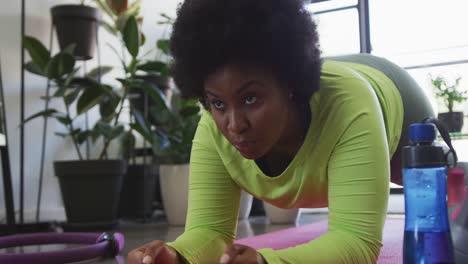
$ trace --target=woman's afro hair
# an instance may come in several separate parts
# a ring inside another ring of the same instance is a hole
[[[185,0],[178,10],[171,37],[171,53],[174,59],[172,70],[175,83],[184,97],[198,98],[206,106],[204,99],[204,82],[207,77],[221,67],[231,63],[240,63],[251,64],[270,68],[276,78],[292,91],[295,98],[308,102],[313,93],[319,88],[321,65],[320,52],[316,27],[309,12],[305,11],[302,0]]]

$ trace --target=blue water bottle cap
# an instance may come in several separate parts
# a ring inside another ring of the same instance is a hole
[[[436,136],[436,130],[435,125],[430,123],[425,124],[419,123],[415,123],[417,124],[411,124],[410,127],[410,141],[415,142],[431,142],[435,140]]]

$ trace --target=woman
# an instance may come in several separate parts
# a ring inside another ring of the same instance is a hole
[[[424,94],[408,74],[393,64],[383,59],[363,54],[321,60],[315,25],[299,0],[186,0],[179,8],[171,41],[171,48],[174,59],[174,78],[182,93],[189,97],[198,97],[205,107],[192,147],[189,199],[189,208],[185,232],[174,242],[154,241],[132,251],[128,257],[130,263],[376,263],[382,244],[382,234],[388,199],[391,157],[405,141],[403,137],[408,124],[433,114]],[[303,245],[281,250],[264,249],[256,250],[245,246],[232,244],[235,238],[240,193],[242,189],[265,201],[282,208],[311,208],[329,206],[329,231],[321,237]],[[399,159],[394,157],[396,182],[400,170]]]

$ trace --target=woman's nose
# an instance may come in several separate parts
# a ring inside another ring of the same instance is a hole
[[[245,114],[240,111],[231,111],[229,114],[227,127],[228,131],[234,134],[242,134],[248,127],[248,121],[245,115]]]

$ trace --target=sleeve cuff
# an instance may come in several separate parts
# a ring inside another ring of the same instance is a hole
[[[176,250],[178,253],[186,263],[213,263],[213,259],[219,260],[225,248],[228,243],[219,235],[213,232],[209,232],[206,230],[193,230],[185,232],[174,241],[166,243],[169,246]]]
[[[262,255],[267,264],[280,264],[280,262],[278,260],[278,258],[275,251],[273,249],[269,248],[266,248],[258,250],[258,253]]]

